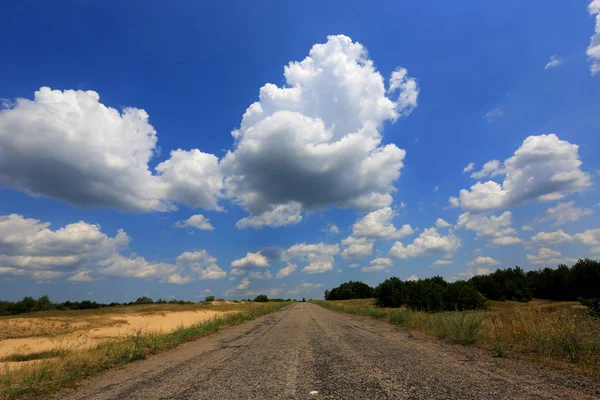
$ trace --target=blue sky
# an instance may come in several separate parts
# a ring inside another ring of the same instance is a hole
[[[271,2],[223,4],[77,1],[54,4],[10,4],[0,16],[0,99],[0,298],[9,299],[47,294],[56,300],[128,301],[143,295],[198,300],[210,293],[218,297],[245,298],[260,292],[279,297],[321,297],[324,289],[351,279],[375,284],[390,276],[411,279],[440,275],[448,279],[460,279],[515,265],[528,269],[568,264],[581,257],[600,258],[599,159],[600,78],[597,73],[600,57],[599,1],[525,3],[521,1],[489,2],[382,2],[365,7],[363,2]]]

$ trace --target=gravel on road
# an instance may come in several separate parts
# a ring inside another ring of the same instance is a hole
[[[176,349],[84,381],[78,388],[61,393],[55,398],[71,400],[141,399],[145,400],[224,399],[444,399],[600,399],[600,384],[589,378],[549,369],[540,365],[519,360],[492,357],[489,352],[470,346],[456,345],[374,319],[338,313],[309,303],[297,303],[279,311],[182,346]]]

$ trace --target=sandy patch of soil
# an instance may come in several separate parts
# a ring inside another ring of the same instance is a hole
[[[70,350],[93,346],[104,340],[131,335],[139,331],[150,332],[168,332],[174,330],[180,326],[190,326],[225,313],[211,310],[203,310],[199,311],[163,312],[154,314],[106,316],[108,320],[108,326],[86,329],[81,330],[83,322],[72,322],[79,325],[77,332],[62,335],[46,337],[38,337],[40,330],[49,334],[55,329],[64,329],[64,322],[54,321],[48,318],[28,318],[24,319],[14,318],[1,321],[0,327],[13,333],[18,332],[20,337],[29,331],[30,337],[25,337],[6,339],[0,339],[0,358],[15,354],[27,354],[56,349],[63,349]],[[0,364],[0,368],[5,365],[20,364],[24,363],[6,362]]]

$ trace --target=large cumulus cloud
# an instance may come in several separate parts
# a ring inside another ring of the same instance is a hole
[[[227,153],[221,163],[222,170],[226,176],[226,191],[229,196],[237,199],[242,206],[249,211],[256,225],[268,225],[270,221],[297,223],[301,218],[254,218],[265,213],[273,213],[278,208],[289,213],[287,205],[298,204],[305,210],[317,209],[332,204],[343,206],[357,205],[364,209],[365,198],[379,198],[387,205],[390,193],[394,191],[393,183],[400,175],[405,152],[393,144],[381,145],[381,132],[384,121],[393,122],[402,115],[407,115],[417,104],[418,89],[415,80],[407,77],[406,70],[398,69],[393,73],[387,90],[382,76],[374,67],[363,46],[341,35],[328,37],[327,43],[314,45],[304,61],[291,63],[284,68],[285,85],[266,84],[261,88],[259,100],[248,107],[239,128],[234,131],[235,148]],[[245,221],[242,226],[254,226]]]
[[[34,100],[18,99],[7,108],[0,110],[0,185],[22,190],[31,194],[55,198],[80,206],[99,206],[135,211],[167,211],[174,208],[177,202],[207,209],[221,209],[217,202],[223,185],[217,157],[194,149],[189,151],[175,150],[168,159],[157,165],[154,174],[147,165],[157,151],[157,133],[149,122],[149,115],[143,110],[131,107],[120,111],[102,104],[98,93],[93,91],[69,90],[61,91],[43,87],[35,93]]]

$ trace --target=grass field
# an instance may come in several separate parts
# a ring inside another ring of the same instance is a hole
[[[489,350],[492,355],[498,357],[516,357],[534,360],[555,367],[574,368],[583,373],[600,377],[600,319],[595,319],[589,316],[586,308],[575,302],[558,302],[535,300],[528,303],[489,301],[489,311],[474,311],[435,313],[415,312],[404,309],[377,308],[373,304],[373,300],[346,300],[344,301],[312,301],[316,304],[339,311],[378,318],[461,344],[472,344]]]
[[[49,394],[63,387],[70,386],[80,379],[118,365],[145,358],[150,355],[217,331],[226,326],[239,324],[277,310],[290,303],[244,303],[217,302],[187,305],[167,304],[140,305],[77,311],[52,311],[0,318],[0,399],[17,399],[44,398]]]

